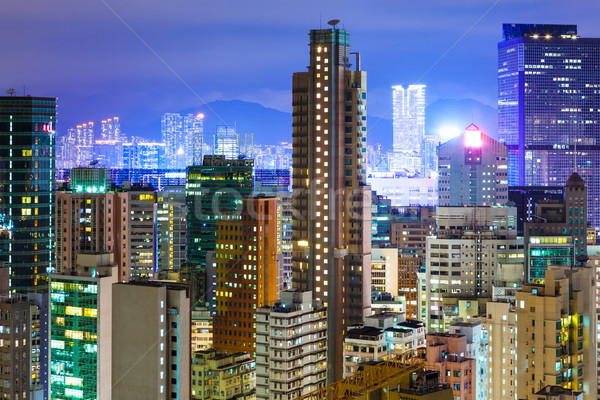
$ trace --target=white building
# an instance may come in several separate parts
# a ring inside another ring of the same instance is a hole
[[[311,292],[303,292],[283,291],[281,295],[281,300],[272,306],[257,309],[256,330],[256,399],[292,400],[325,386],[327,375],[327,312],[321,302],[313,301]]]
[[[392,86],[393,90],[393,155],[390,169],[396,171],[396,170],[407,169],[410,176],[416,173],[421,173],[421,147],[425,132],[425,85],[409,85],[406,89],[401,85]]]
[[[392,356],[426,346],[425,337],[425,326],[421,321],[405,320],[405,313],[386,312],[366,317],[363,325],[351,327],[347,332],[344,341],[344,377],[351,376],[357,372],[360,364],[366,362],[387,360]]]
[[[371,288],[372,292],[385,293],[389,293],[393,296],[398,296],[398,249],[394,248],[372,248],[371,273]]]
[[[377,192],[378,195],[382,195],[391,200],[391,205],[395,207],[414,206],[436,206],[438,201],[436,178],[413,178],[399,175],[393,172],[371,172],[367,178],[367,184],[370,185],[372,190]]]
[[[508,264],[518,264],[522,267],[524,258],[523,239],[516,236],[516,209],[507,207],[438,207],[438,237],[427,237],[427,260],[426,273],[428,304],[428,330],[443,332],[453,318],[461,315],[458,309],[458,300],[466,299],[465,308],[477,304],[473,311],[462,317],[476,316],[483,307],[481,299],[492,299],[494,285],[503,284],[498,279],[498,271]]]
[[[464,335],[467,337],[467,353],[464,355],[469,358],[473,358],[476,362],[476,369],[475,373],[476,377],[476,400],[488,400],[488,345],[487,332],[483,330],[481,320],[472,320],[465,322],[455,322],[449,325],[449,333]]]

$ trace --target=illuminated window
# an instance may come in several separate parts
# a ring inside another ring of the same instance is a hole
[[[79,307],[67,306],[65,309],[65,313],[66,315],[77,316],[81,316],[83,315],[83,311],[81,307]]]

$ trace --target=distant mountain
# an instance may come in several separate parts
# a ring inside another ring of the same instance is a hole
[[[272,108],[268,108],[256,103],[237,100],[216,100],[203,106],[181,110],[169,110],[181,114],[194,113],[203,113],[205,117],[204,130],[207,135],[216,132],[216,125],[229,124],[236,124],[238,133],[254,133],[254,144],[276,144],[282,142],[292,142],[292,115]],[[460,100],[452,99],[440,99],[426,107],[426,133],[438,133],[444,127],[451,126],[461,130],[472,122],[479,126],[485,133],[495,138],[497,137],[497,115],[495,109],[475,100],[469,99]],[[139,136],[154,140],[161,140],[160,114],[152,114],[150,110],[137,110],[130,115],[122,115],[122,131],[129,136]],[[367,136],[369,146],[380,142],[385,148],[392,149],[392,119],[390,114],[389,118],[383,118],[368,116],[367,126],[368,130]],[[70,120],[61,126],[68,128]]]
[[[425,128],[427,134],[437,134],[445,128],[452,127],[461,131],[470,124],[473,123],[480,127],[484,133],[494,138],[497,138],[497,110],[487,105],[472,99],[465,99],[461,100],[453,99],[440,99],[426,107],[426,115]],[[391,117],[384,119],[376,117],[369,117],[368,122],[368,144],[373,145],[380,142],[385,148],[392,149],[393,133],[393,122]],[[450,138],[440,138],[444,141]]]

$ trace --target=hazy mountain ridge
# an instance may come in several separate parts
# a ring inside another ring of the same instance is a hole
[[[205,114],[204,125],[204,133],[208,135],[215,132],[217,125],[230,124],[235,124],[238,133],[252,133],[254,144],[274,145],[283,142],[292,142],[292,114],[266,107],[258,103],[235,100],[216,100],[203,106],[171,111],[184,115],[189,113],[196,114],[201,113]],[[497,137],[497,113],[494,108],[472,99],[440,99],[429,105],[426,109],[426,133],[437,133],[445,126],[452,126],[461,130],[472,122],[479,126],[485,133],[493,137]],[[145,111],[142,116],[138,113],[134,116],[123,115],[121,119],[122,131],[129,136],[139,136],[158,141],[162,141],[160,115],[151,115]],[[392,119],[390,114],[389,118],[381,118],[368,115],[367,128],[368,145],[373,145],[380,142],[385,148],[392,149]],[[97,121],[96,136],[100,133],[99,121]],[[59,134],[66,134],[66,129],[61,129]],[[62,128],[67,128],[63,123]],[[207,135],[205,140],[209,139]]]

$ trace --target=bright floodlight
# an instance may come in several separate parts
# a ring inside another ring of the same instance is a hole
[[[461,131],[458,127],[454,126],[443,126],[439,131],[439,136],[441,140],[445,141],[460,135]]]

